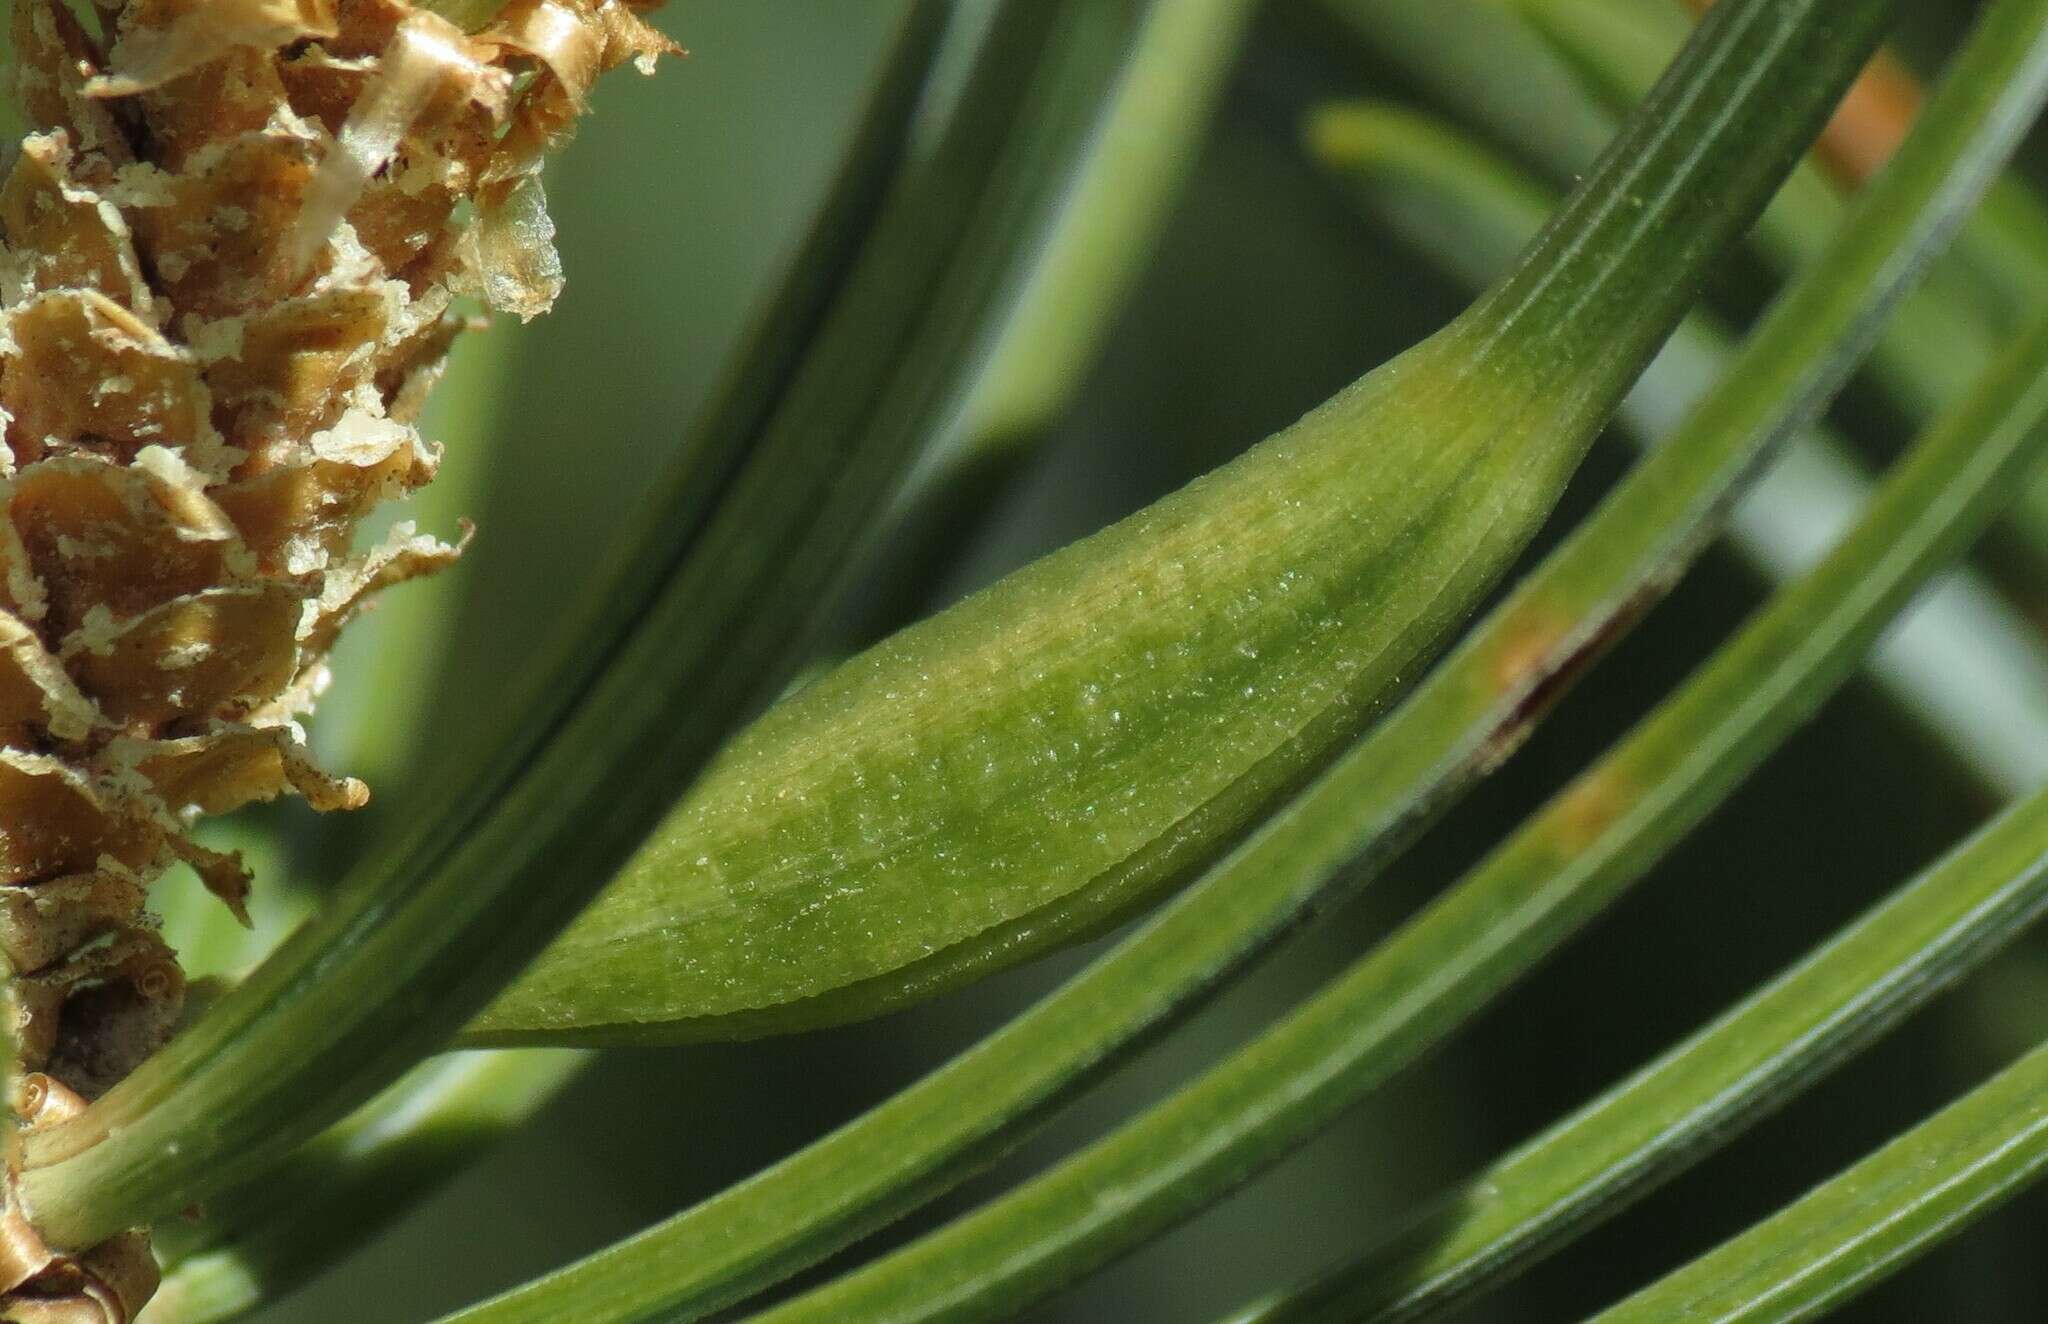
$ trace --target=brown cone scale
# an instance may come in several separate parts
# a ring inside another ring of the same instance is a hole
[[[401,0],[104,0],[95,7],[13,0],[14,94],[31,128],[0,183],[0,951],[12,967],[13,1032],[27,1083],[17,1103],[29,1127],[108,1089],[169,1036],[181,1010],[185,979],[143,909],[146,889],[180,860],[238,913],[251,881],[237,860],[200,849],[187,835],[196,819],[289,792],[321,811],[361,806],[366,788],[313,766],[299,726],[326,684],[326,656],[339,630],[382,588],[448,564],[457,549],[401,525],[381,545],[360,546],[363,521],[432,478],[438,455],[412,424],[469,301],[525,318],[546,310],[561,285],[537,174],[544,153],[567,137],[599,73],[676,50],[640,17],[653,0],[513,0],[476,34]],[[78,1254],[52,1254],[14,1208],[0,1227],[0,1319],[125,1322],[154,1288],[145,1238],[136,1233]]]

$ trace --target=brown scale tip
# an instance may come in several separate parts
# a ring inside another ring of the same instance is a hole
[[[14,966],[13,1017],[23,1065],[79,1099],[107,1090],[172,1033],[185,979],[143,911],[145,889],[181,861],[243,918],[250,879],[240,860],[192,841],[196,820],[289,793],[321,811],[360,808],[368,788],[315,766],[299,728],[327,683],[327,656],[341,629],[388,587],[449,565],[460,549],[401,524],[376,546],[358,545],[365,519],[431,479],[439,457],[413,423],[471,300],[525,319],[546,310],[562,284],[538,173],[544,153],[568,137],[598,75],[629,60],[644,68],[677,48],[643,20],[646,0],[514,0],[474,34],[401,0],[102,0],[103,37],[58,0],[15,0],[11,14],[19,97],[31,128],[0,188],[0,953]],[[88,1265],[93,1253],[57,1258],[12,1283],[0,1320],[62,1300],[96,1302],[97,1319],[125,1319],[139,1304],[130,1265]]]

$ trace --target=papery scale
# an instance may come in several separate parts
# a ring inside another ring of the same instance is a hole
[[[368,789],[312,763],[299,724],[326,685],[326,657],[338,632],[381,588],[449,564],[458,548],[399,525],[381,545],[359,548],[358,531],[374,510],[431,479],[439,456],[413,425],[471,296],[524,319],[545,310],[560,287],[537,179],[542,155],[567,137],[599,72],[676,49],[639,17],[654,0],[515,0],[475,35],[400,0],[132,0],[98,6],[103,39],[57,0],[13,0],[16,94],[32,127],[0,188],[0,930],[24,1075],[15,1104],[29,1127],[55,1118],[108,1088],[169,1036],[183,1007],[184,976],[144,910],[145,889],[181,860],[240,915],[250,881],[239,860],[203,849],[188,835],[196,819],[291,792],[321,811],[361,806]],[[91,1324],[129,1319],[154,1287],[144,1236],[56,1254],[12,1205],[0,1220],[0,1319]]]

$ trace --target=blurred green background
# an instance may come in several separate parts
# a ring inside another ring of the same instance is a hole
[[[676,0],[658,17],[692,52],[650,80],[616,77],[547,181],[571,283],[555,314],[530,326],[503,323],[462,343],[427,430],[448,448],[443,479],[405,515],[444,535],[467,513],[479,534],[456,572],[397,593],[347,639],[314,737],[328,765],[365,776],[379,797],[366,813],[332,822],[280,805],[222,830],[259,860],[266,932],[242,943],[173,904],[172,935],[205,968],[236,967],[405,813],[414,790],[458,771],[470,744],[521,720],[508,682],[573,600],[600,590],[608,558],[822,187],[894,0]],[[1198,1319],[1314,1268],[1664,1047],[1884,893],[1982,819],[1994,801],[1866,686],[1854,685],[1648,883],[1435,1059],[1230,1202],[1031,1318],[1137,1324]],[[1292,3],[1268,6],[1143,281],[1071,410],[988,512],[984,531],[943,580],[950,596],[1111,520],[1234,454],[1442,322],[1466,294],[1358,212],[1303,155],[1300,117],[1329,96],[1406,96],[1401,79]],[[258,1317],[265,1321],[422,1321],[609,1242],[760,1168],[967,1045],[1086,958],[1076,951],[881,1022],[755,1044],[604,1053],[531,1127],[327,1277]],[[1573,1319],[1746,1224],[1961,1090],[2048,1031],[2048,965],[2039,942],[2000,961],[1709,1163],[1463,1318],[1528,1322]],[[930,1225],[1105,1128],[1261,1027],[1455,873],[1673,684],[1757,601],[1762,584],[1732,555],[1716,553],[1550,722],[1510,769],[1410,854],[1389,883],[1312,929],[995,1169],[883,1239]],[[2048,1201],[2037,1193],[1843,1312],[1854,1320],[2048,1320]],[[1618,442],[1597,451],[1557,523],[1583,510],[1634,454]],[[1967,8],[1921,5],[1908,49],[1937,52]],[[1755,277],[1735,265],[1722,296],[1736,304]]]

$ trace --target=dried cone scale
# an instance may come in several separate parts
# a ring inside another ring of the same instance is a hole
[[[55,1119],[105,1090],[163,1042],[180,1013],[185,980],[143,909],[145,889],[179,860],[239,914],[250,881],[237,859],[206,852],[187,835],[194,820],[290,791],[321,811],[361,806],[367,789],[314,767],[296,724],[321,694],[334,635],[379,589],[448,564],[456,549],[401,525],[378,546],[358,547],[358,527],[380,505],[430,480],[438,457],[413,424],[469,300],[525,318],[546,310],[561,284],[537,174],[543,153],[567,136],[598,73],[632,59],[645,68],[673,46],[639,17],[653,0],[511,0],[477,33],[397,0],[11,0],[14,92],[31,128],[0,187],[0,952],[8,959],[22,1078],[16,1102],[29,1127]],[[129,1319],[155,1285],[140,1232],[74,1256],[50,1254],[11,1205],[0,1229],[0,1320],[101,1322]]]

